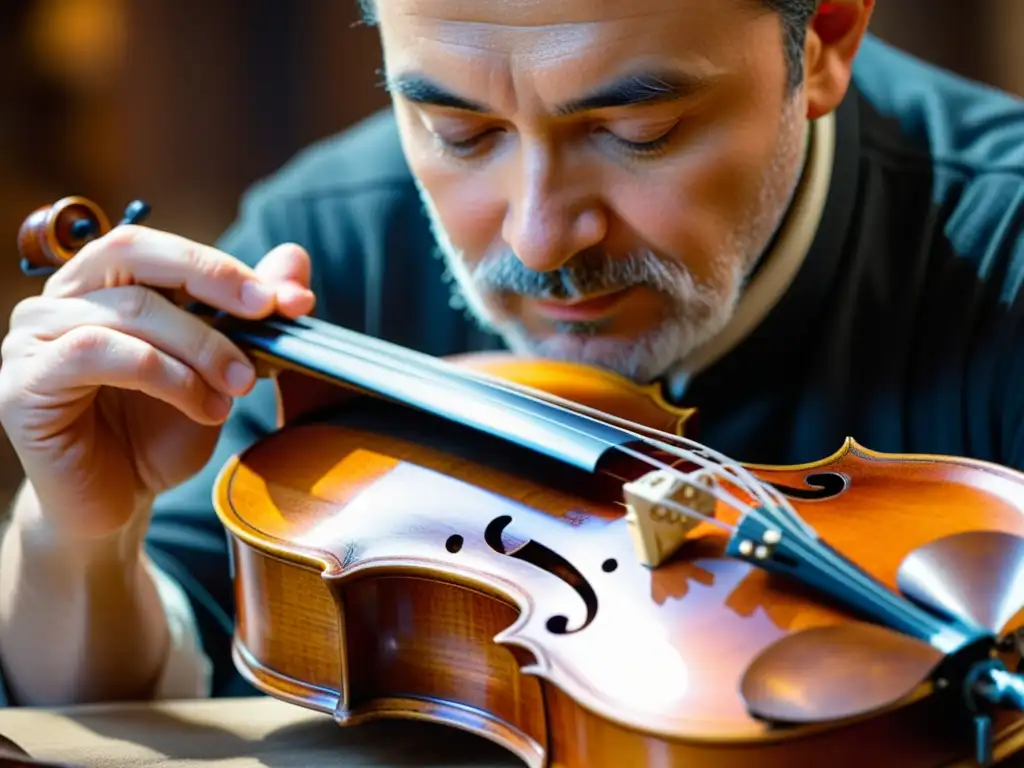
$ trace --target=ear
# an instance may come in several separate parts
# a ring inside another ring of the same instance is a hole
[[[875,0],[823,0],[809,28],[805,48],[805,68],[804,77],[808,119],[815,119],[834,110],[842,100],[847,92],[852,75],[853,62],[869,23],[874,8]]]

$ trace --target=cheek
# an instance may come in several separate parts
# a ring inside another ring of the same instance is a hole
[[[771,164],[775,133],[763,130],[764,120],[733,125],[722,123],[690,137],[688,143],[645,173],[624,176],[610,184],[610,204],[628,232],[662,256],[682,262],[700,280],[707,280],[717,273],[723,259],[732,255],[731,248],[738,235],[749,227],[752,215],[756,213],[765,175]]]
[[[430,147],[425,147],[409,146],[407,154],[410,167],[431,200],[436,216],[452,244],[463,253],[468,265],[475,264],[501,240],[501,234],[508,203],[494,190],[500,186],[494,183],[493,174],[461,169],[455,170],[444,160],[436,156]]]

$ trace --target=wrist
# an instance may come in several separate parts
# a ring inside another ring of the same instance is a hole
[[[30,573],[43,577],[49,589],[68,583],[81,585],[93,578],[107,579],[121,576],[129,587],[135,584],[142,565],[143,545],[153,498],[139,498],[128,524],[104,537],[86,537],[78,536],[53,523],[57,516],[45,514],[30,483],[26,482],[20,490],[11,515],[10,526],[5,535],[4,549],[21,562],[19,570],[26,576]]]
[[[22,492],[0,550],[0,644],[8,685],[15,699],[29,704],[146,697],[161,673],[169,647],[169,634],[163,606],[143,549],[149,507],[143,506],[129,524],[108,537],[87,539],[71,536],[34,505],[31,488]]]

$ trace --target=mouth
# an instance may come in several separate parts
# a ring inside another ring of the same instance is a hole
[[[534,303],[539,314],[552,321],[565,322],[591,322],[607,318],[630,293],[633,288],[628,288],[611,292],[595,295],[572,301],[549,300],[535,299]]]

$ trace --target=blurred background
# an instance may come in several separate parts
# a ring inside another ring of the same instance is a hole
[[[141,196],[154,206],[152,225],[202,241],[213,242],[232,219],[244,187],[275,169],[307,143],[343,129],[387,104],[378,83],[379,53],[375,30],[359,25],[355,0],[0,0],[0,241],[8,244],[8,259],[0,264],[0,333],[6,334],[9,313],[17,301],[41,288],[19,274],[15,249],[17,228],[29,211],[70,194],[82,194],[98,202],[115,219],[131,199]],[[951,70],[1024,96],[1024,0],[879,0],[872,30],[877,36]],[[21,469],[5,438],[0,438],[0,510],[5,511],[21,477]]]

